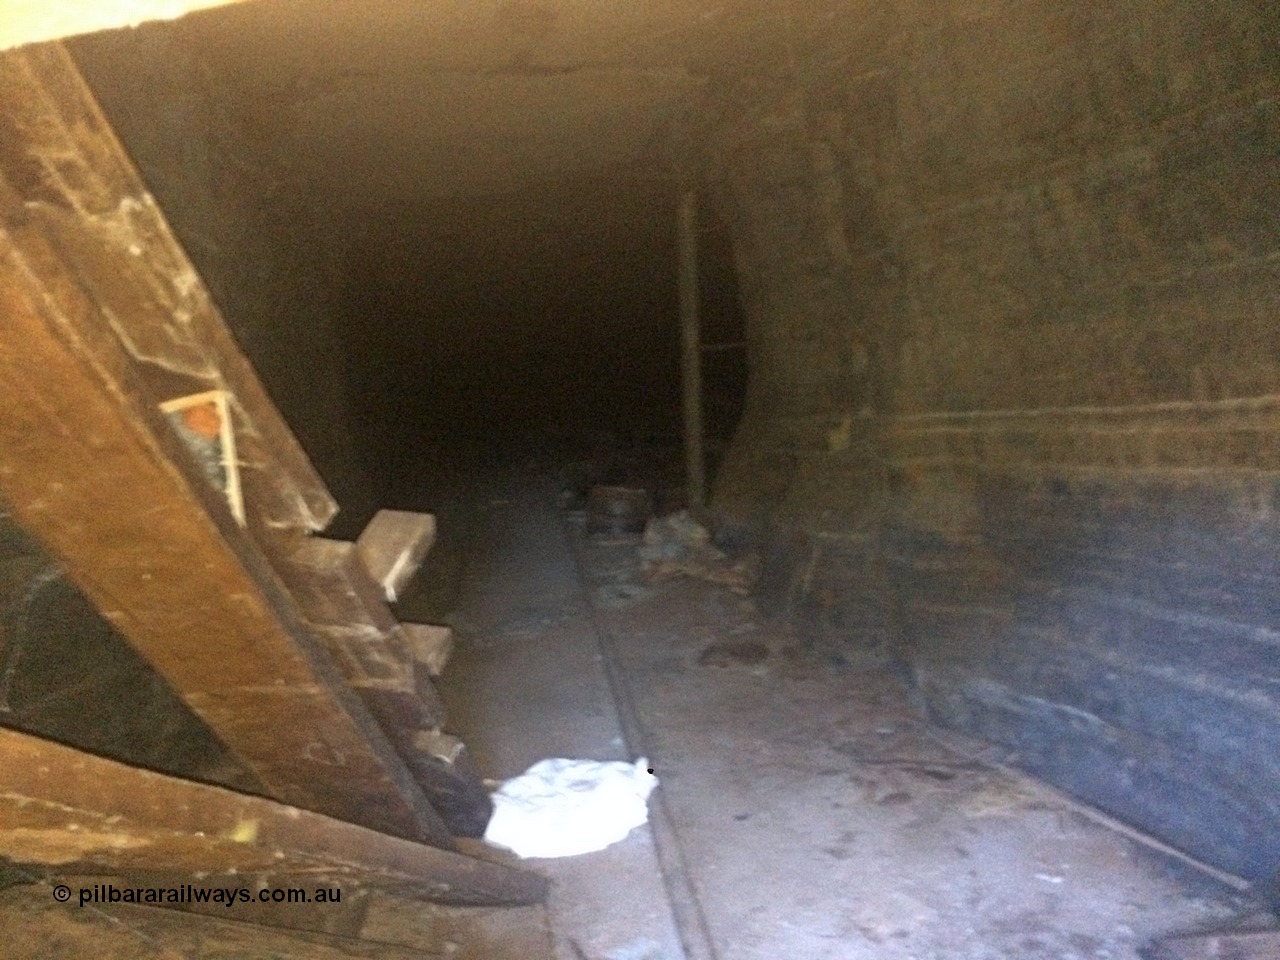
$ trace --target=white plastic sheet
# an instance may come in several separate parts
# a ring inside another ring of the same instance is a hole
[[[658,781],[648,770],[648,761],[642,757],[633,764],[619,761],[608,762],[554,758],[541,761],[522,774],[506,782],[493,794],[494,811],[484,836],[487,842],[510,849],[523,858],[550,858],[572,856],[599,850],[625,838],[632,829],[648,821],[647,799]]]

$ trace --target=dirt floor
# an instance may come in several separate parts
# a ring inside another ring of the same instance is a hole
[[[843,670],[799,646],[783,624],[761,619],[750,597],[696,576],[657,576],[643,568],[636,538],[588,534],[581,515],[562,510],[567,491],[552,471],[528,463],[523,470],[495,473],[444,509],[466,514],[467,576],[448,616],[461,639],[445,686],[455,724],[488,777],[508,778],[542,757],[650,758],[661,784],[651,800],[652,825],[607,851],[562,861],[535,861],[557,880],[549,917],[559,960],[673,960],[679,958],[857,960],[1124,960],[1162,934],[1271,923],[1248,898],[1102,824],[1063,797],[997,765],[1012,760],[930,728],[914,710],[900,682],[883,669]]]
[[[461,469],[416,468],[393,507],[437,511],[442,533],[430,562],[398,607],[402,619],[452,623],[459,643],[442,681],[454,732],[464,737],[485,777],[508,779],[541,758],[650,759],[660,783],[650,801],[651,823],[605,851],[568,859],[529,861],[556,881],[547,906],[516,911],[445,911],[385,899],[372,907],[364,935],[401,947],[354,948],[348,943],[246,935],[238,925],[61,907],[39,883],[0,890],[0,958],[141,957],[236,960],[343,956],[585,960],[1131,960],[1155,937],[1202,930],[1275,927],[1274,920],[1246,896],[1114,830],[1053,792],[1000,766],[1013,759],[930,728],[912,708],[905,688],[883,668],[839,668],[798,644],[782,622],[765,620],[724,569],[702,571],[730,584],[644,565],[636,537],[590,534],[559,469],[530,461],[514,468],[476,461]]]

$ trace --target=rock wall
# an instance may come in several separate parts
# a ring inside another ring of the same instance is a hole
[[[715,494],[724,520],[768,533],[776,554],[765,586],[782,596],[810,637],[830,651],[884,650],[908,672],[934,719],[1008,746],[1025,768],[1212,863],[1257,879],[1280,866],[1280,192],[1280,13],[1270,4],[1207,5],[1187,0],[1068,4],[1039,0],[831,2],[778,24],[779,45],[710,83],[706,175],[732,212],[753,368],[746,413]]]

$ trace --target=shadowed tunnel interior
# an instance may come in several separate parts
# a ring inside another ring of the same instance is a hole
[[[268,1],[75,40],[74,53],[121,135],[194,256],[235,331],[344,508],[341,524],[359,524],[404,463],[459,442],[494,455],[534,441],[589,449],[605,438],[678,448],[681,435],[676,203],[680,163],[696,175],[692,138],[675,136],[694,78],[664,47],[663,10],[639,10],[608,24],[600,11],[564,13],[528,2],[498,4],[479,20],[461,4],[382,3],[371,17],[344,3],[321,3],[307,11]],[[741,412],[746,382],[744,318],[722,195],[709,190],[701,197],[697,239],[708,456],[716,467]]]
[[[587,3],[575,0],[425,3],[255,0],[165,23],[84,36],[67,46],[271,395],[343,508],[333,533],[346,537],[425,474],[420,466],[547,455],[568,460],[605,447],[676,462],[682,439],[676,173],[695,188],[705,430],[713,481],[706,520],[722,546],[760,561],[752,599],[856,689],[867,663],[892,670],[929,722],[1000,748],[1015,766],[1196,859],[1262,887],[1280,874],[1280,168],[1280,22],[1274,4],[1147,0],[1108,4],[1020,0]]]
[[[625,443],[680,444],[680,347],[676,282],[675,182],[670,178],[554,180],[519,193],[392,205],[369,214],[350,253],[340,306],[346,395],[370,474],[390,472],[398,464],[461,443],[498,453],[546,446],[588,448],[610,434]],[[708,434],[723,448],[735,422],[745,385],[741,347],[742,321],[727,243],[714,220],[702,231],[704,342],[737,346],[707,362]]]

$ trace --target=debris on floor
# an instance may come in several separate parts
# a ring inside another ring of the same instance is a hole
[[[671,577],[684,576],[724,586],[738,594],[748,594],[760,575],[760,564],[757,555],[749,554],[735,561],[713,545],[709,531],[695,520],[686,510],[651,520],[645,528],[640,554],[643,574],[651,582]]]
[[[648,822],[647,799],[658,782],[645,757],[632,764],[619,761],[605,762],[553,758],[541,761],[505,783],[493,794],[494,812],[484,837],[488,843],[507,848],[524,858],[552,858],[573,856],[600,850],[626,838],[631,830]]]
[[[885,666],[835,671],[783,618],[768,619],[754,598],[736,595],[704,577],[662,568],[723,545],[692,517],[663,511],[650,524],[648,542],[588,535],[584,517],[565,517],[551,473],[537,487],[500,479],[468,495],[511,499],[513,507],[476,513],[464,601],[451,622],[469,624],[447,677],[455,722],[485,770],[506,780],[544,757],[651,758],[662,781],[661,805],[649,810],[649,824],[600,852],[536,863],[555,883],[547,906],[560,960],[676,960],[686,939],[712,948],[688,955],[757,960],[1136,960],[1147,944],[1198,931],[1258,929],[1239,922],[1242,911],[1259,909],[1226,886],[1092,818],[1013,769],[1017,755],[980,741],[940,733],[917,709],[902,676]],[[628,709],[636,736],[624,736],[617,710]],[[617,670],[612,685],[601,647]],[[717,551],[701,559],[728,565]]]
[[[652,498],[648,490],[640,487],[595,485],[590,488],[587,500],[587,529],[589,533],[609,535],[635,535],[643,533],[653,511]]]

